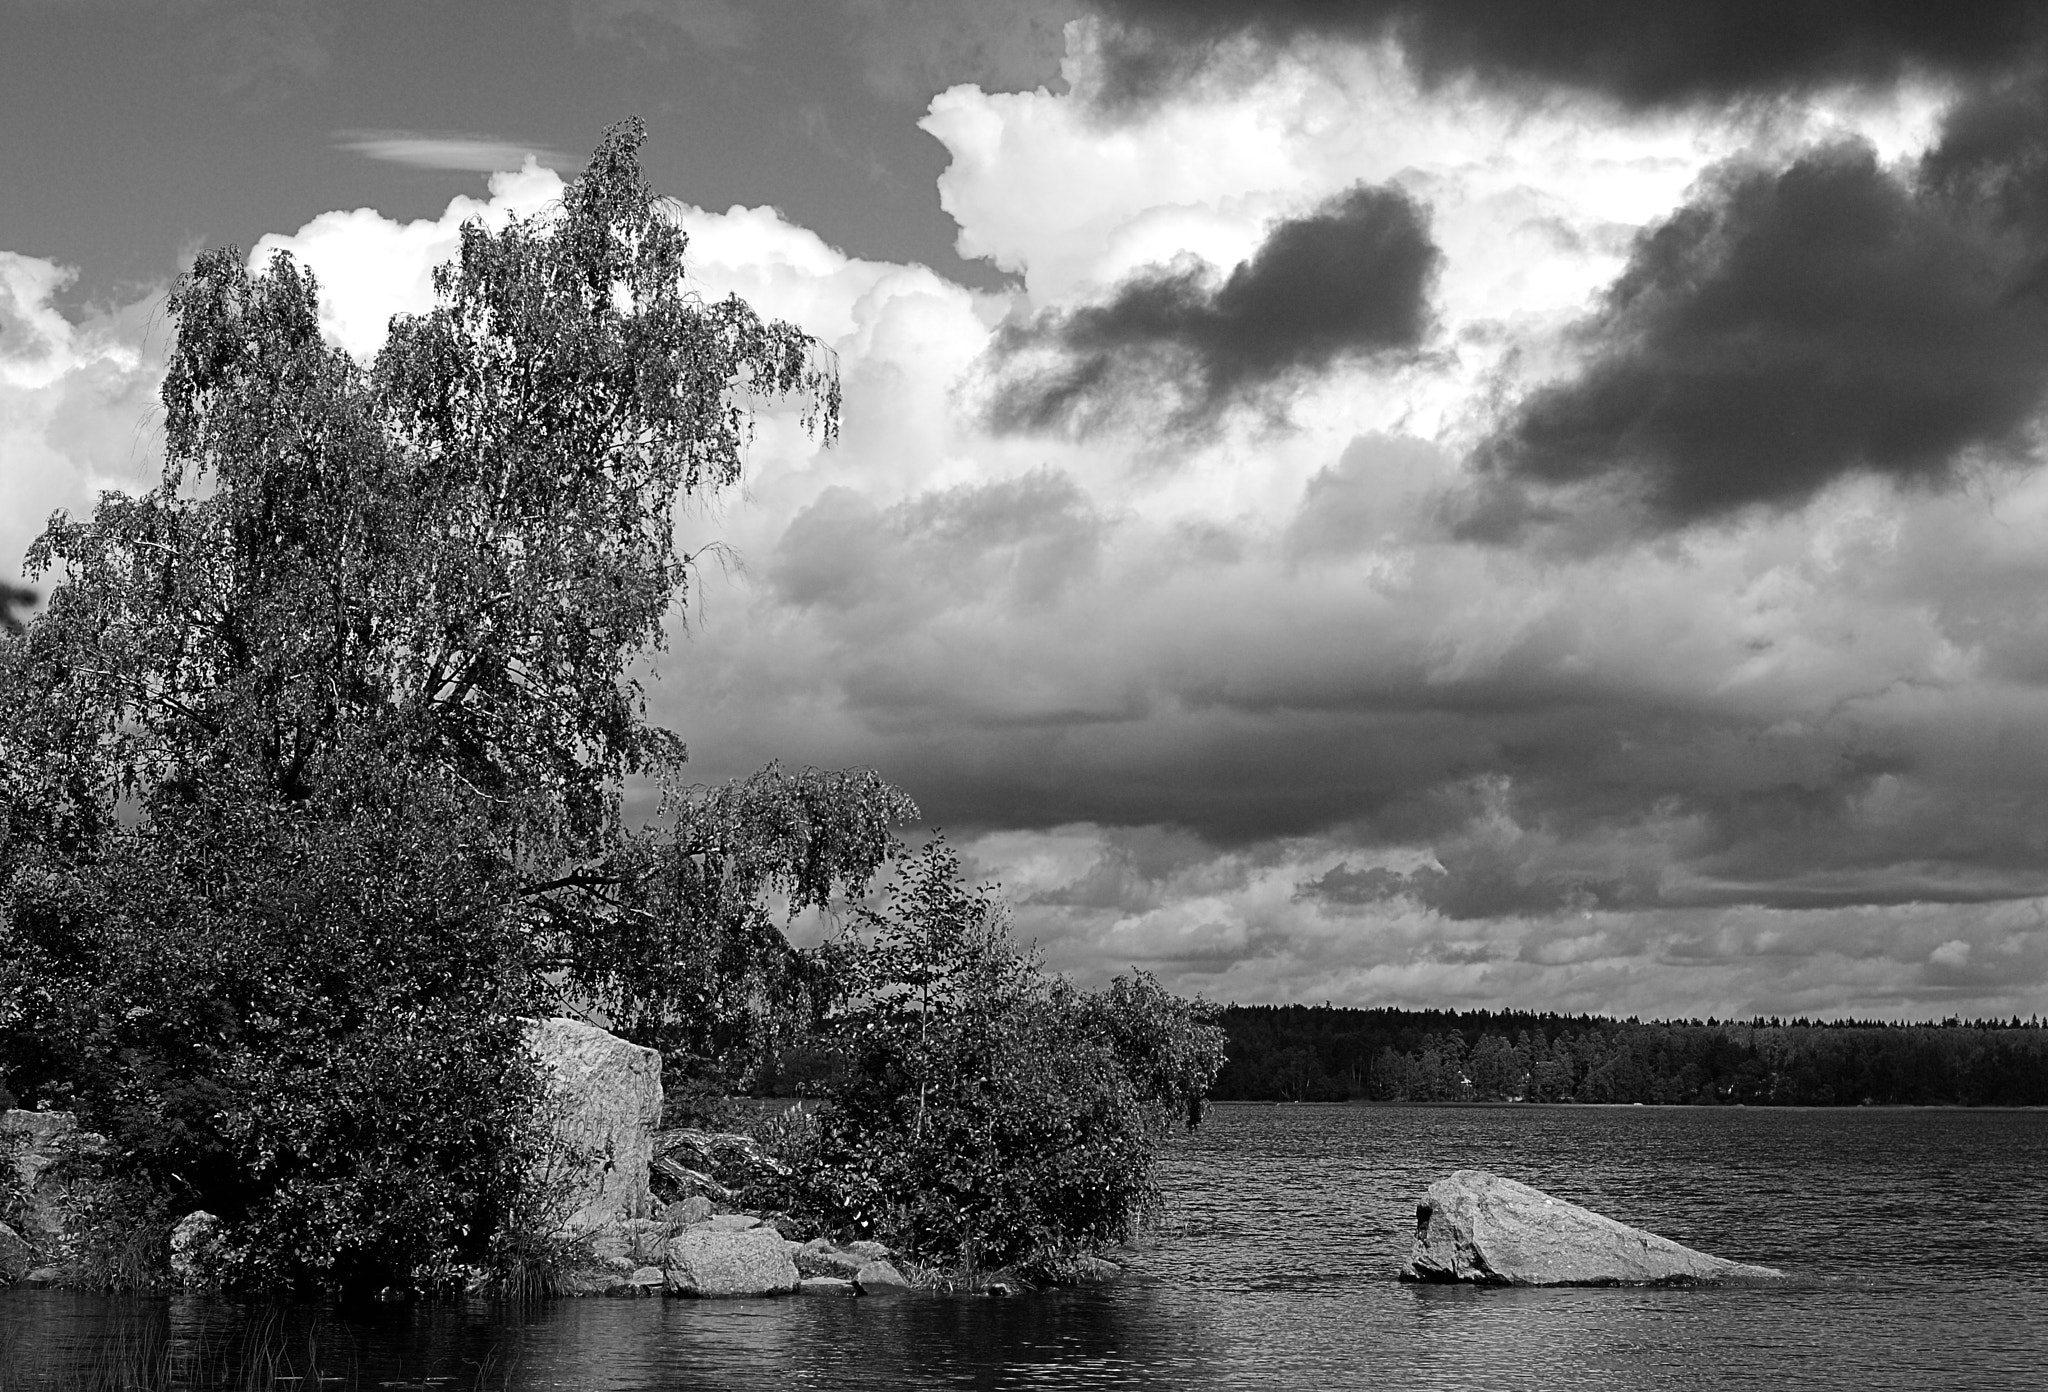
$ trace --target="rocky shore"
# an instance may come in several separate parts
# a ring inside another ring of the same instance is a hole
[[[1010,1294],[1022,1284],[1005,1272],[966,1277],[922,1271],[876,1241],[839,1242],[801,1228],[786,1215],[748,1211],[736,1201],[751,1176],[787,1170],[748,1135],[683,1128],[662,1131],[661,1056],[582,1021],[558,1018],[529,1022],[528,1038],[547,1080],[539,1114],[546,1140],[528,1178],[529,1222],[539,1221],[551,1259],[541,1281],[550,1293],[573,1296],[739,1298],[791,1295],[846,1297],[880,1296],[927,1288]],[[64,1112],[0,1112],[0,1155],[10,1159],[15,1224],[0,1223],[0,1284],[81,1285],[79,1226],[91,1203],[80,1190],[80,1164],[107,1145]],[[170,1234],[166,1285],[188,1291],[211,1291],[223,1229],[219,1219],[203,1211],[182,1215]],[[1077,1278],[1106,1281],[1122,1274],[1116,1263],[1097,1258],[1077,1265]]]

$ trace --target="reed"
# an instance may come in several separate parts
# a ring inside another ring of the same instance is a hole
[[[231,1327],[180,1317],[179,1302],[154,1303],[107,1322],[94,1345],[82,1353],[66,1350],[41,1366],[12,1360],[0,1370],[0,1392],[223,1392],[335,1392],[356,1387],[359,1381],[345,1339],[339,1349],[324,1342],[319,1322],[305,1320],[277,1307],[257,1307]]]

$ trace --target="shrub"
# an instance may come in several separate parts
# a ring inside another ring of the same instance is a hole
[[[0,984],[27,1006],[11,1021],[7,1061],[19,1089],[71,1105],[115,1146],[119,1170],[167,1212],[206,1208],[228,1223],[231,1278],[247,1285],[406,1283],[419,1268],[487,1256],[487,1241],[515,1191],[535,1084],[516,1018],[528,1000],[519,929],[505,910],[504,868],[477,847],[459,800],[415,775],[359,768],[352,796],[293,805],[214,789],[155,822],[155,834],[117,837],[94,860],[18,872],[0,952]],[[123,1238],[102,1221],[96,1242],[119,1245]]]
[[[1010,938],[1006,912],[989,889],[967,890],[951,847],[936,839],[915,856],[891,888],[886,911],[864,915],[844,946],[855,992],[839,1023],[848,1065],[801,1170],[799,1200],[820,1223],[851,1235],[879,1237],[915,1258],[966,1272],[1000,1267],[1053,1275],[1077,1256],[1133,1235],[1155,1198],[1150,1165],[1159,1130],[1199,1102],[1222,1063],[1222,1037],[1205,1005],[1173,998],[1146,975],[1120,979],[1104,992],[1084,993],[1048,973]]]

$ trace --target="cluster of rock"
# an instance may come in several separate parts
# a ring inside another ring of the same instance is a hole
[[[554,1134],[530,1181],[563,1215],[555,1234],[567,1246],[588,1248],[591,1264],[555,1276],[555,1289],[564,1294],[642,1295],[663,1293],[696,1298],[751,1297],[797,1293],[857,1295],[902,1290],[909,1284],[880,1244],[861,1242],[842,1247],[820,1238],[801,1242],[758,1214],[717,1211],[735,1192],[711,1173],[730,1176],[737,1171],[787,1172],[749,1137],[686,1129],[657,1133],[662,1107],[660,1055],[578,1020],[553,1019],[534,1023],[527,1033],[547,1079],[544,1112]],[[656,1173],[690,1196],[658,1205],[650,1181]]]
[[[594,1264],[556,1277],[555,1288],[561,1294],[630,1296],[663,1294],[694,1298],[758,1297],[791,1294],[830,1295],[874,1295],[906,1290],[910,1285],[882,1244],[866,1242],[838,1245],[820,1237],[804,1243],[787,1237],[772,1223],[754,1215],[712,1212],[709,1201],[699,1196],[670,1205],[662,1218],[625,1220],[593,1235]]]
[[[1713,1257],[1649,1232],[1629,1226],[1516,1181],[1478,1170],[1460,1170],[1432,1185],[1418,1205],[1416,1230],[1404,1277],[1411,1280],[1499,1285],[1591,1285],[1768,1280],[1783,1277],[1778,1270]]]

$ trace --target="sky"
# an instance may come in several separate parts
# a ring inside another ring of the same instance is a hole
[[[204,246],[289,253],[314,267],[331,336],[367,360],[392,314],[420,310],[464,219],[543,216],[610,121],[642,115],[649,180],[677,199],[698,286],[802,325],[836,353],[845,395],[843,436],[824,450],[782,406],[764,410],[742,485],[687,507],[680,540],[701,562],[649,696],[708,782],[782,762],[880,769],[1005,897],[1050,964],[1089,984],[1134,967],[1213,1000],[1560,1010],[1648,1016],[2025,1017],[2048,1007],[2048,606],[2048,21],[2033,3],[1745,3],[1650,7],[1613,0],[758,0],[0,0],[0,581],[51,512],[155,481],[168,285]]]

